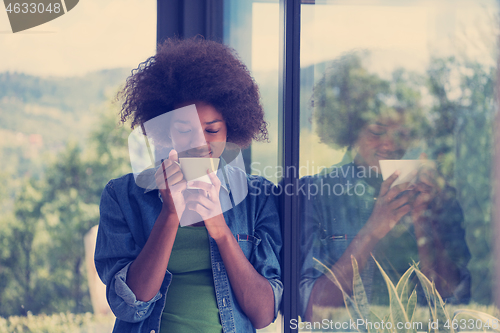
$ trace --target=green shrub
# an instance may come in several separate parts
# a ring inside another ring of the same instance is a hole
[[[66,313],[62,313],[50,315],[41,315],[35,316],[28,312],[28,315],[23,317],[17,316],[13,316],[6,318],[0,317],[0,333],[85,333],[108,333],[112,330],[114,319],[112,316],[104,317],[96,316],[90,313],[80,314]]]
[[[500,321],[498,317],[498,310],[492,306],[484,306],[472,305],[465,309],[446,305],[435,286],[418,268],[418,264],[414,263],[403,275],[395,286],[378,262],[374,259],[385,281],[389,295],[389,306],[370,307],[360,275],[356,259],[351,255],[353,270],[353,287],[352,295],[346,293],[332,270],[315,258],[318,268],[323,271],[326,275],[342,292],[348,316],[338,309],[328,315],[325,312],[323,318],[339,321],[351,320],[356,323],[361,319],[373,323],[386,323],[379,329],[369,325],[357,325],[356,329],[360,332],[375,333],[415,333],[423,331],[435,333],[441,332],[452,333],[465,330],[472,331],[495,331],[500,332]],[[417,307],[417,295],[415,287],[409,294],[408,286],[409,278],[414,272],[423,288],[427,303],[427,308]],[[409,323],[407,327],[399,328],[397,323]]]

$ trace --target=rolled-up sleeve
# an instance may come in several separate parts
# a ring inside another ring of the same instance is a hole
[[[126,211],[118,200],[111,181],[105,188],[101,197],[100,210],[100,219],[95,252],[95,265],[100,278],[106,286],[107,299],[110,307],[117,319],[132,323],[142,321],[150,315],[154,305],[162,296],[162,289],[150,300],[146,302],[137,300],[136,296],[126,283],[128,269],[140,252],[142,247],[137,244],[137,237],[131,229],[130,223],[137,223],[134,218],[132,212]],[[166,280],[171,279],[171,275],[167,272]],[[130,203],[126,202],[121,204],[131,207]],[[168,287],[169,281],[165,281]]]
[[[280,252],[282,247],[281,228],[277,205],[276,197],[271,190],[275,185],[266,180],[258,179],[263,182],[260,185],[261,191],[258,196],[256,208],[253,213],[256,219],[255,228],[255,235],[261,240],[251,256],[250,261],[256,270],[258,272],[268,280],[274,293],[275,305],[275,318],[277,317],[281,302],[283,291],[283,284],[281,280]]]
[[[111,294],[115,294],[119,297],[115,299],[116,304],[115,308],[121,313],[125,315],[130,322],[137,322],[142,320],[150,315],[153,308],[151,305],[161,298],[162,294],[159,292],[149,301],[145,302],[137,300],[136,296],[126,283],[126,276],[131,263],[122,269],[115,275],[115,279],[111,282],[110,286],[113,291]]]

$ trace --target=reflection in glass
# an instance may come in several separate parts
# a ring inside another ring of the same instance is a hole
[[[331,269],[349,296],[352,290],[353,270],[351,255],[357,260],[367,297],[371,305],[389,306],[388,287],[370,254],[372,254],[395,284],[414,262],[433,283],[447,304],[466,304],[475,309],[476,303],[491,304],[490,221],[491,198],[490,175],[493,105],[495,50],[492,35],[495,24],[488,10],[495,9],[497,4],[484,2],[482,7],[469,2],[434,4],[419,2],[403,3],[381,2],[377,7],[337,2],[326,5],[302,5],[301,80],[301,117],[304,122],[301,132],[301,179],[305,187],[302,209],[301,279],[300,283],[302,320],[315,322],[334,317],[341,321],[334,307],[344,307],[344,296],[331,280],[323,274],[326,270],[318,262]],[[418,165],[406,182],[392,186],[399,174],[385,175],[379,167],[382,160],[390,165],[403,160],[408,165]],[[426,305],[426,297],[415,274],[410,277],[409,295],[416,286],[417,304]],[[468,36],[482,34],[481,42],[473,45]]]

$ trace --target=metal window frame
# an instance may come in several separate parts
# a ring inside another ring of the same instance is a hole
[[[198,35],[203,36],[207,39],[222,42],[223,36],[223,0],[157,0],[157,43],[160,43],[169,37],[188,38]]]
[[[279,164],[285,171],[281,184],[284,189],[296,187],[299,177],[298,173],[299,167],[300,119],[300,19],[300,0],[280,0],[280,50],[279,107],[279,130],[278,134],[279,140]],[[280,200],[280,210],[282,225],[283,245],[282,266],[284,290],[282,303],[283,329],[285,333],[299,331],[296,329],[292,329],[290,324],[292,319],[298,319],[299,309],[298,311],[299,299],[298,289],[299,281],[299,246],[300,242],[299,227],[299,207],[298,196],[294,194],[290,195],[283,191]]]

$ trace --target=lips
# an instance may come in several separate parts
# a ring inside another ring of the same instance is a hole
[[[387,160],[396,159],[401,159],[405,152],[404,150],[394,150],[396,151],[392,151],[381,153],[379,152],[375,153],[375,156],[379,159],[389,159]]]
[[[376,157],[380,159],[393,159],[392,156],[393,155],[383,154],[376,153]]]
[[[202,158],[211,158],[213,153],[211,152],[213,151],[208,151],[210,152],[193,153],[187,153],[186,152],[185,157]]]

